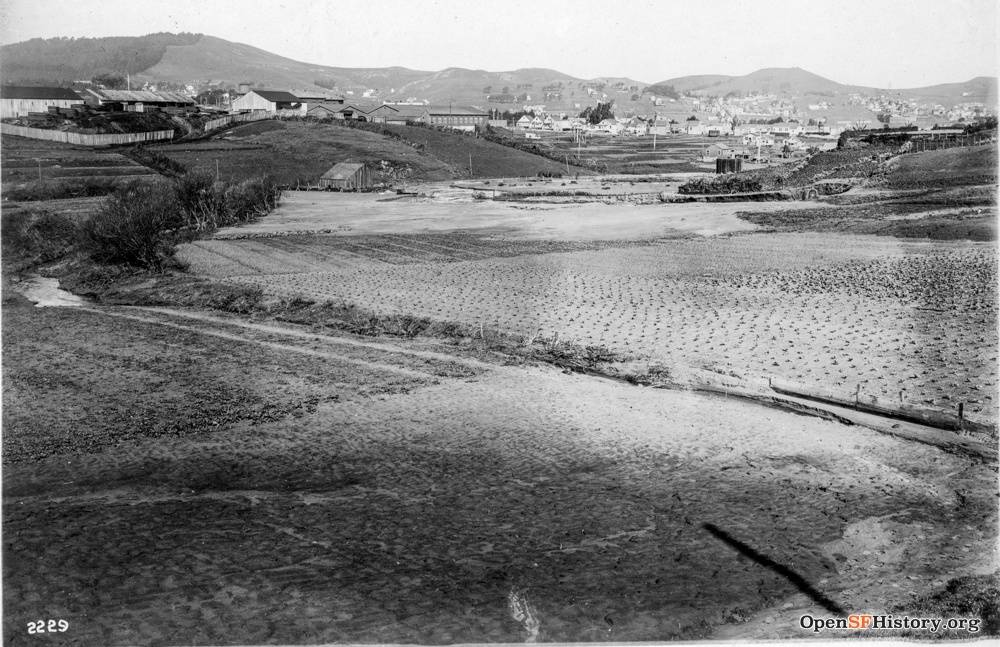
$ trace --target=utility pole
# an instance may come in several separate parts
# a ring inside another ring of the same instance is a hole
[[[472,156],[470,151],[469,156],[469,160],[470,178],[472,177],[473,173]]]

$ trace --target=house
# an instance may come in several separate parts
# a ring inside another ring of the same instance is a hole
[[[717,159],[728,159],[736,157],[736,150],[729,146],[722,144],[713,144],[704,148],[702,152],[701,161],[706,162],[713,162]]]
[[[536,116],[531,121],[528,127],[533,130],[540,130],[544,128],[544,123],[541,118]]]
[[[367,120],[376,123],[387,123],[390,118],[398,114],[399,110],[394,106],[386,104],[382,104],[368,109],[366,116]]]
[[[327,106],[344,105],[344,98],[339,96],[313,95],[295,94],[302,106],[302,110],[304,114],[309,114],[309,111],[316,106]]]
[[[307,112],[302,110],[302,101],[294,95],[285,91],[257,89],[253,89],[233,101],[232,106],[232,112],[260,111],[273,112],[289,110]]]
[[[334,103],[316,103],[309,105],[305,116],[321,119],[343,119],[342,104]]]
[[[472,107],[449,105],[439,106],[431,105],[424,108],[423,120],[430,125],[442,126],[469,131],[473,130],[478,126],[484,126],[489,116],[487,112]]]
[[[597,124],[597,131],[610,134],[611,135],[619,135],[624,131],[624,126],[616,120],[611,118],[606,118]]]
[[[515,124],[517,128],[526,129],[531,128],[532,118],[526,115],[521,116]]]
[[[341,162],[336,164],[328,171],[321,176],[319,183],[320,187],[325,189],[342,191],[347,190],[364,190],[374,188],[375,178],[373,171],[362,163]]]
[[[103,106],[133,112],[144,112],[152,109],[167,108],[193,108],[197,105],[194,99],[185,95],[175,92],[140,90],[111,90],[100,88],[86,88],[79,93],[88,105]]]
[[[409,122],[418,122],[422,121],[424,112],[423,106],[399,104],[393,106],[396,112],[386,114],[385,119],[386,124],[406,125]]]
[[[670,122],[665,119],[657,118],[648,123],[648,130],[649,134],[663,136],[668,135],[671,131],[670,126]]]
[[[7,118],[24,116],[31,112],[46,112],[51,107],[68,109],[83,102],[80,96],[69,88],[49,87],[1,86],[0,91],[0,118]]]
[[[767,133],[746,133],[742,139],[743,145],[756,147],[757,146],[773,146],[775,141],[773,136]]]

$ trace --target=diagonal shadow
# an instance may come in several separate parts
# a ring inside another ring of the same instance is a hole
[[[751,559],[760,565],[770,569],[785,578],[801,592],[807,595],[816,603],[831,613],[842,616],[848,615],[838,604],[817,590],[799,574],[787,566],[780,564],[746,544],[730,535],[713,524],[703,522],[702,527],[715,537],[741,554]]]

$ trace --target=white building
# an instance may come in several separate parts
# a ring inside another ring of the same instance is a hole
[[[298,111],[305,115],[306,107],[299,98],[285,91],[254,89],[234,100],[232,106],[232,112],[257,111],[275,112],[280,111]]]
[[[0,118],[7,118],[27,115],[30,112],[47,112],[49,107],[67,108],[84,103],[81,97],[71,89],[55,87],[39,87],[3,86],[0,90]]]

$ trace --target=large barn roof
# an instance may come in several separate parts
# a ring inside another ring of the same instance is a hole
[[[362,163],[356,163],[342,162],[336,164],[328,171],[321,176],[322,179],[337,180],[345,180],[350,178],[360,169],[364,166]]]
[[[454,105],[455,106],[441,105],[425,106],[429,114],[434,115],[469,116],[485,116],[489,113],[485,111],[471,107]]]
[[[79,95],[69,88],[51,87],[9,86],[2,86],[0,89],[0,98],[11,99],[39,99],[62,100],[71,100],[82,101]]]
[[[130,102],[153,103],[172,103],[195,104],[194,100],[187,96],[176,92],[139,90],[122,90],[100,89],[91,89],[92,92],[107,101],[128,103]]]
[[[297,103],[301,100],[296,96],[286,91],[255,89],[250,90],[250,91],[269,101],[277,103]]]

